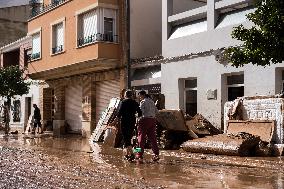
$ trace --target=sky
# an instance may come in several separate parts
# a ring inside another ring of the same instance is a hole
[[[24,5],[29,3],[29,0],[0,0],[0,8],[7,7],[15,6]]]

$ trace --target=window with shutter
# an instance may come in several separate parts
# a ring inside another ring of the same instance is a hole
[[[78,16],[78,43],[77,41],[78,47],[83,46],[87,44],[93,43],[98,41],[102,41],[117,42],[116,27],[116,20],[117,10],[104,8],[99,8],[83,13]]]
[[[61,23],[59,23],[53,26],[53,38],[52,53],[55,54],[63,51],[64,47],[64,27],[63,27],[64,25],[62,21]]]
[[[116,10],[112,9],[103,9],[104,27],[104,39],[102,40],[112,42],[117,42],[116,29]]]
[[[97,36],[98,32],[98,20],[97,11],[95,10],[91,10],[93,11],[90,11],[81,15],[80,14],[79,21],[81,26],[80,37],[78,40],[78,46],[82,46],[82,45],[91,43],[96,41]]]
[[[31,59],[34,60],[32,59],[37,59],[41,57],[41,39],[40,32],[37,33],[32,35],[32,52]]]

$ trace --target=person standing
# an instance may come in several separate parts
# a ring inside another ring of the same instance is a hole
[[[34,109],[34,113],[33,117],[34,121],[34,129],[35,131],[37,127],[38,129],[38,134],[39,132],[39,128],[41,128],[41,132],[39,133],[42,133],[43,132],[41,126],[41,115],[40,110],[37,106],[36,104],[33,104]]]
[[[146,136],[147,136],[151,143],[151,147],[154,154],[152,158],[153,161],[158,161],[159,159],[159,149],[157,144],[156,127],[156,115],[158,111],[153,100],[147,95],[145,91],[140,91],[138,94],[141,101],[140,102],[140,106],[142,113],[142,117],[139,121],[138,128],[138,142],[140,149],[141,147],[141,152],[137,154],[137,158],[139,159],[143,159],[144,148],[146,140]]]
[[[135,158],[132,151],[132,146],[131,141],[133,134],[135,128],[136,120],[135,114],[138,113],[138,117],[142,115],[141,109],[140,111],[139,104],[133,99],[132,98],[133,96],[132,91],[126,91],[124,96],[124,100],[121,102],[117,117],[120,119],[121,123],[121,130],[123,138],[123,145],[127,152],[126,153],[125,157],[128,161],[132,161]]]

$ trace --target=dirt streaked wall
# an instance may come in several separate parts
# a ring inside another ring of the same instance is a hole
[[[29,14],[29,8],[28,4],[23,6],[19,6],[3,8],[0,9],[0,47],[1,47],[16,40],[25,36],[26,36],[27,32],[27,22]]]

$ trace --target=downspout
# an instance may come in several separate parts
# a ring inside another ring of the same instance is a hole
[[[127,6],[126,10],[127,14],[126,13],[127,19],[126,17],[127,23],[127,32],[126,30],[127,34],[127,66],[126,64],[127,70],[127,89],[131,89],[131,64],[130,47],[130,0],[126,0],[126,8]]]

